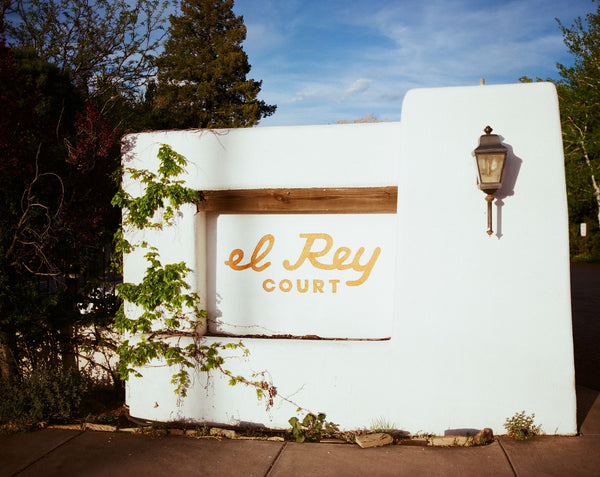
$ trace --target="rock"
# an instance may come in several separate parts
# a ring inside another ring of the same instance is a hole
[[[178,428],[169,428],[168,430],[168,434],[174,436],[184,436],[186,432],[182,429]]]
[[[71,430],[82,430],[82,425],[78,424],[69,424],[65,425],[51,425],[47,427],[50,429]]]
[[[118,431],[116,426],[108,425],[101,424],[89,423],[86,422],[84,425],[84,429],[87,430],[99,431],[110,432],[114,432]]]
[[[467,436],[454,436],[435,436],[430,438],[430,442],[432,446],[441,446],[445,447],[454,446],[469,446],[473,444],[473,437]]]
[[[140,428],[121,428],[120,427],[119,432],[132,433],[132,434],[136,433],[140,433],[142,432]]]
[[[282,437],[278,436],[271,436],[273,437],[268,437],[267,440],[270,441],[284,442],[286,440]]]
[[[484,429],[478,432],[474,437],[474,444],[477,445],[485,445],[491,443],[494,439],[494,437],[492,429],[488,428],[484,428]]]
[[[325,438],[320,440],[320,443],[331,444],[347,444],[348,442],[346,440],[337,438]]]
[[[355,437],[356,443],[362,448],[366,448],[382,446],[387,445],[393,443],[393,439],[392,436],[386,433],[377,433],[373,434],[359,435]]]
[[[429,445],[429,441],[426,439],[415,438],[411,438],[409,439],[402,439],[399,443],[400,445],[411,446],[422,446],[424,447]]]
[[[232,430],[225,429],[219,428],[211,428],[210,430],[210,434],[211,436],[224,437],[231,439],[235,439],[237,436],[236,432]]]

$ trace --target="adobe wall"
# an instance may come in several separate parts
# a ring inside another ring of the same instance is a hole
[[[189,282],[202,296],[210,315],[205,341],[238,342],[239,336],[214,338],[215,333],[239,335],[250,352],[250,357],[232,356],[228,363],[231,371],[249,376],[265,370],[280,394],[309,409],[322,412],[345,429],[367,428],[379,417],[406,431],[444,434],[447,430],[490,427],[501,435],[505,419],[519,411],[534,412],[545,433],[573,434],[577,432],[570,303],[567,207],[558,102],[553,84],[542,83],[412,90],[406,94],[399,123],[260,128],[216,131],[165,131],[126,136],[123,160],[127,167],[157,169],[157,148],[166,143],[190,161],[184,179],[187,186],[203,190],[398,187],[397,213],[222,214],[186,207],[174,226],[144,234],[159,250],[163,263],[185,260],[195,271]],[[205,421],[235,425],[249,422],[284,429],[297,407],[278,399],[268,412],[251,389],[230,386],[221,376],[198,373],[186,399],[178,400],[169,381],[173,371],[161,366],[142,369],[143,377],[129,381],[126,398],[133,416],[149,419]],[[477,188],[473,150],[488,123],[509,149],[504,185],[493,206],[495,234],[487,236],[485,195]],[[125,258],[124,280],[140,280],[147,265],[138,252]],[[135,192],[136,186],[125,176],[125,188]]]

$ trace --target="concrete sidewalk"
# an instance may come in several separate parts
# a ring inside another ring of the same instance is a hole
[[[367,449],[350,444],[277,442],[256,440],[201,439],[186,437],[154,437],[116,432],[73,431],[51,429],[0,437],[0,476],[130,476],[134,475],[159,476],[187,475],[194,476],[351,476],[424,475],[457,476],[482,475],[505,476],[600,476],[600,392],[578,387],[578,397],[581,435],[575,437],[543,436],[522,442],[499,436],[491,445],[478,447],[419,447],[396,445]]]

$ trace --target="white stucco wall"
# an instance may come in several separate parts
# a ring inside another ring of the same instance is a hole
[[[280,394],[309,409],[322,412],[346,429],[369,427],[379,417],[408,432],[444,433],[452,429],[490,427],[497,433],[504,433],[503,422],[518,411],[534,412],[545,433],[576,433],[574,377],[570,306],[567,215],[561,136],[556,93],[551,83],[412,90],[405,96],[400,123],[245,129],[218,132],[180,131],[145,133],[125,137],[124,160],[125,166],[156,169],[159,144],[166,143],[189,160],[186,184],[202,190],[287,187],[358,187],[398,185],[398,214],[385,222],[383,232],[361,238],[367,251],[379,244],[386,254],[369,279],[382,286],[361,285],[365,300],[381,300],[390,305],[366,307],[346,320],[342,308],[328,307],[319,321],[293,328],[303,313],[310,315],[314,302],[299,312],[303,298],[284,294],[268,303],[268,327],[276,328],[281,314],[284,330],[301,333],[318,326],[335,337],[373,338],[377,340],[322,341],[243,338],[251,356],[229,360],[230,370],[247,375],[266,370]],[[219,302],[230,322],[256,301],[258,310],[264,307],[265,294],[248,285],[239,305],[233,292],[218,296],[227,287],[225,259],[233,246],[251,248],[264,231],[283,237],[292,225],[276,216],[243,217],[199,215],[187,207],[175,226],[147,236],[159,249],[163,262],[184,260],[194,265],[195,275],[189,280],[214,310]],[[128,384],[127,400],[133,416],[159,420],[181,419],[234,424],[249,422],[284,428],[297,407],[280,399],[267,412],[250,388],[228,386],[219,376],[198,374],[187,398],[179,402],[169,383],[172,370],[150,366]],[[487,237],[485,195],[477,189],[473,152],[488,123],[510,149],[504,188],[494,206],[494,235]],[[315,227],[338,240],[351,242],[352,228],[361,229],[360,216],[347,216],[351,226],[317,216],[298,216],[301,229]],[[125,259],[125,281],[139,281],[146,266],[138,253]],[[231,235],[240,224],[254,233],[239,232],[239,237]]]
[[[272,336],[285,335],[349,339],[387,339],[391,338],[394,307],[394,276],[396,261],[396,214],[272,214],[222,215],[214,218],[214,233],[208,255],[215,258],[208,270],[208,289],[209,333]],[[252,265],[251,257],[266,253],[270,246],[270,252],[252,269],[236,270],[224,265],[232,255],[237,259],[240,250],[245,254],[237,267]],[[340,265],[332,259],[337,250],[345,258]],[[303,250],[316,254],[303,258]]]

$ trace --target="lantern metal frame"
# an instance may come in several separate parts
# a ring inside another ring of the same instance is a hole
[[[493,234],[492,223],[492,203],[494,199],[494,194],[502,188],[502,183],[508,150],[506,146],[502,145],[499,136],[495,134],[491,134],[493,130],[489,125],[484,129],[485,135],[480,136],[478,146],[473,152],[476,162],[478,187],[486,194],[488,227],[487,234],[491,236]]]

